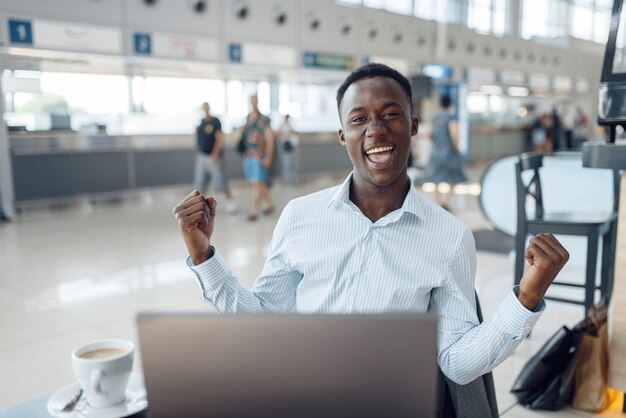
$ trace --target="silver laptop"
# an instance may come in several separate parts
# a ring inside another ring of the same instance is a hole
[[[348,315],[240,315],[222,316],[207,314],[139,313],[137,318],[140,349],[151,418],[193,417],[291,417],[432,417],[435,413],[437,378],[436,351],[437,320],[433,314]]]

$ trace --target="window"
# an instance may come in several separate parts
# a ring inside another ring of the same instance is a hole
[[[521,32],[522,38],[542,37],[546,38],[561,37],[569,34],[574,37],[606,44],[610,23],[612,0],[522,0]]]
[[[594,18],[593,7],[592,5],[578,3],[580,4],[572,4],[572,14],[571,35],[579,38],[588,40],[592,38]]]
[[[78,74],[42,72],[41,77],[41,92],[53,95],[58,95],[64,98],[69,108],[70,113],[111,114],[115,114],[128,112],[129,102],[127,77],[123,76],[96,74]]]
[[[395,13],[407,15],[411,15],[413,12],[413,0],[363,0],[363,5],[366,7],[386,10],[390,12]]]
[[[211,113],[218,115],[224,114],[224,82],[220,80],[211,80],[184,78],[164,77],[146,77],[143,88],[144,106],[146,113],[157,114],[167,114],[171,115],[192,113],[198,110],[203,102],[208,102],[211,107]]]
[[[607,0],[572,0],[571,11],[571,35],[582,39],[595,41],[603,44],[607,42],[612,8],[612,2]]]
[[[415,16],[423,19],[432,20],[436,20],[437,16],[438,16],[437,12],[438,8],[436,0],[414,0],[414,7],[413,11]]]
[[[443,15],[443,19],[449,23],[463,24],[467,24],[468,6],[468,0],[449,0],[440,3],[446,4]],[[442,16],[440,8],[440,17]]]
[[[270,107],[270,84],[265,81],[258,83],[257,88],[257,92],[258,106],[259,110],[262,114],[269,115],[271,110]]]
[[[495,0],[493,5],[492,12],[492,25],[491,32],[496,35],[502,35],[508,32],[506,21],[507,0]]]
[[[474,29],[478,32],[488,34],[503,35],[506,30],[506,10],[507,0],[468,0],[467,26]]]
[[[608,41],[611,17],[611,6],[605,7],[596,8],[594,15],[594,31],[592,40],[599,43],[606,44]]]
[[[492,0],[469,0],[469,5],[467,25],[479,32],[487,34],[491,33],[492,21]]]
[[[413,0],[387,0],[385,7],[385,11],[386,10],[390,12],[395,13],[406,15],[411,15],[413,12]]]
[[[521,22],[521,34],[523,38],[528,39],[535,37],[552,38],[566,36],[568,32],[568,22],[567,20],[569,7],[568,0],[523,0]]]

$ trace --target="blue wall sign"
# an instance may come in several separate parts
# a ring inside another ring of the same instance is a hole
[[[140,54],[150,55],[152,51],[151,50],[151,35],[146,33],[134,33],[134,49],[135,53]]]
[[[19,20],[9,19],[9,38],[10,42],[14,44],[29,45],[33,45],[32,25],[31,21],[23,20]]]
[[[237,43],[233,43],[229,45],[229,60],[232,62],[236,62],[238,63],[242,61],[242,48],[241,44]]]
[[[303,56],[303,63],[305,67],[314,67],[316,61],[314,52],[306,51]]]

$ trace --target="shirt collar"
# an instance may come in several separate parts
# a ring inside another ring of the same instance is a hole
[[[402,213],[407,212],[412,214],[419,218],[423,218],[424,210],[423,203],[421,200],[422,198],[414,187],[413,182],[410,182],[410,188],[400,209]],[[354,172],[351,172],[343,182],[342,184],[337,187],[329,202],[329,206],[335,202],[340,203],[349,204],[350,183],[351,184]]]

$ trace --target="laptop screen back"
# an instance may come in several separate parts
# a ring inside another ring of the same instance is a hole
[[[138,318],[138,332],[151,418],[192,417],[379,417],[432,416],[435,410],[437,374],[436,357],[436,317],[428,314],[353,315],[290,315],[222,316],[206,314],[139,313]]]

